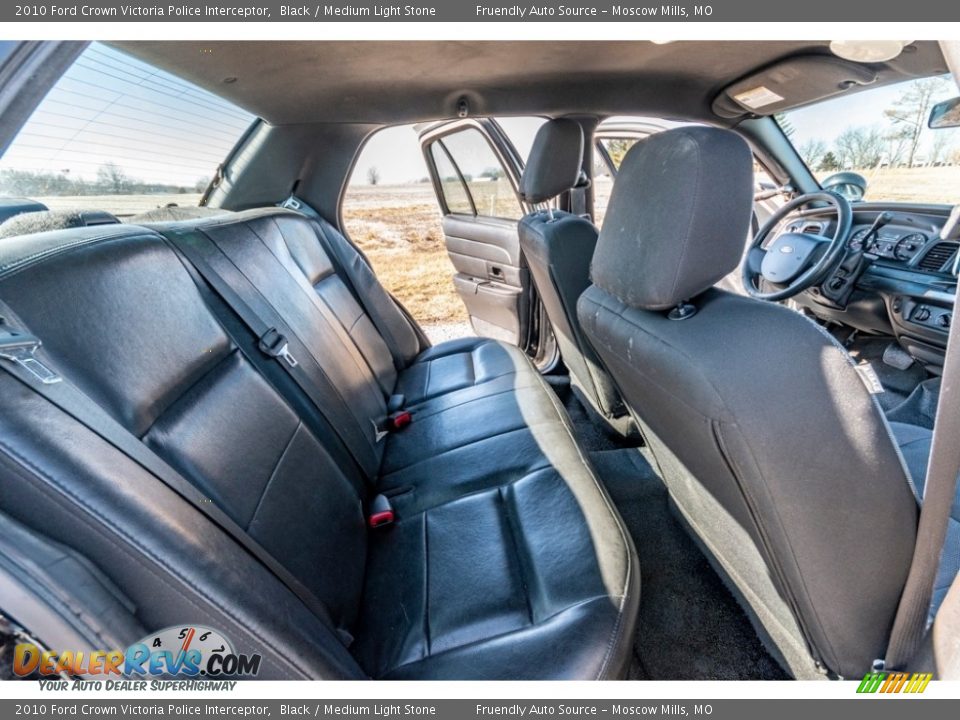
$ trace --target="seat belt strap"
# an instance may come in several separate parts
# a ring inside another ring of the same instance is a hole
[[[319,618],[342,643],[347,644],[346,633],[336,628],[325,604],[242,528],[189,481],[112,417],[98,404],[52,367],[46,359],[38,356],[42,342],[27,331],[11,309],[0,300],[0,367],[28,388],[44,398],[145,469],[225,532],[276,577],[313,613]]]
[[[953,323],[950,328],[944,363],[941,388],[932,436],[932,444],[927,473],[914,553],[910,569],[894,621],[886,654],[882,664],[885,670],[902,670],[915,655],[925,635],[933,591],[960,472],[960,392],[960,323]]]
[[[268,303],[259,301],[259,293],[238,272],[237,283],[229,281],[211,265],[207,258],[207,252],[223,255],[205,236],[194,232],[171,231],[163,234],[258,339],[259,350],[279,364],[323,416],[363,475],[369,479],[373,470],[361,457],[355,446],[355,442],[366,442],[361,438],[352,443],[343,421],[331,416],[330,405],[335,404],[342,417],[351,417],[352,412],[340,393],[310,353],[289,330],[280,316]],[[312,363],[316,372],[309,373],[304,363]]]

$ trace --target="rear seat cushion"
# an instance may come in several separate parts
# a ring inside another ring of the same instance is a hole
[[[361,663],[376,677],[403,679],[451,679],[469,677],[480,679],[590,679],[622,676],[632,624],[633,602],[639,583],[628,540],[592,476],[579,457],[556,458],[561,467],[546,467],[500,487],[480,491],[405,518],[372,539],[360,634],[355,651]],[[561,455],[574,452],[568,443],[557,446]]]
[[[501,377],[531,370],[528,360],[519,349],[498,341],[485,338],[463,338],[446,342],[428,349],[422,353],[407,367],[401,371],[394,393],[405,395],[409,407],[446,393],[486,383]]]

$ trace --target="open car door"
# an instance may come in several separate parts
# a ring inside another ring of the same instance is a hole
[[[520,200],[518,190],[523,161],[501,127],[492,119],[464,119],[433,124],[418,128],[422,148],[441,211],[446,248],[455,270],[453,282],[466,308],[474,331],[479,335],[495,338],[517,346],[542,363],[545,353],[540,341],[540,314],[529,272],[520,250],[517,222],[532,208]]]

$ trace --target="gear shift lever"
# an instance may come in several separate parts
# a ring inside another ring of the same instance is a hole
[[[892,212],[881,212],[878,216],[867,232],[863,239],[863,251],[868,253],[876,240],[880,229],[891,222],[893,218]]]
[[[960,238],[960,204],[954,206],[947,220],[942,227],[940,234],[940,240],[955,240]]]

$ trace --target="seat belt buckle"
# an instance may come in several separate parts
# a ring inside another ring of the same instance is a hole
[[[8,326],[3,326],[0,318],[0,358],[15,363],[32,375],[43,384],[54,384],[61,381],[61,377],[34,356],[36,352],[42,344],[40,340],[31,334],[14,330]]]
[[[281,359],[291,367],[298,367],[298,362],[289,350],[289,345],[286,337],[275,328],[269,328],[259,340],[258,347],[264,354],[274,359]]]
[[[389,499],[384,494],[378,494],[374,498],[370,505],[367,518],[368,527],[372,529],[380,528],[393,523],[395,519],[395,514]]]
[[[403,410],[393,413],[388,416],[385,424],[386,428],[389,432],[397,432],[403,429],[412,423],[413,419],[412,412]]]

